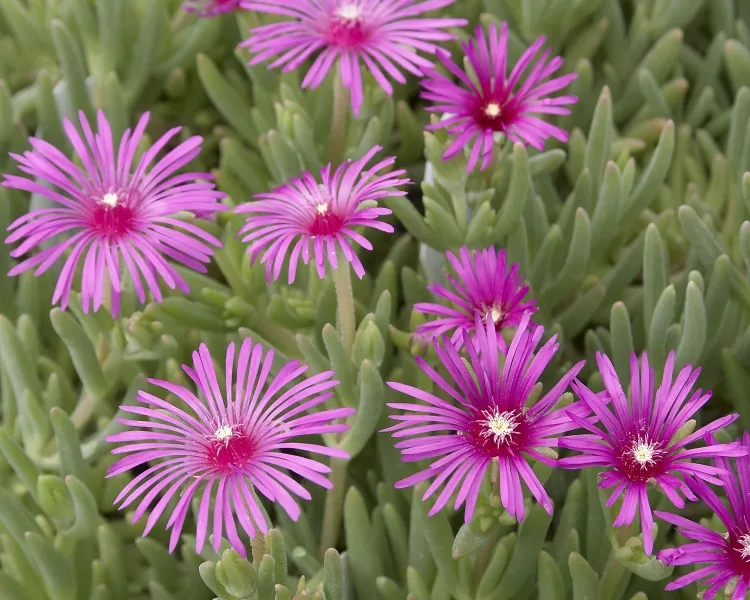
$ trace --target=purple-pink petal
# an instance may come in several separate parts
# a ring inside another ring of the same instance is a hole
[[[365,227],[393,233],[392,225],[379,221],[380,216],[390,214],[390,210],[362,207],[362,203],[392,196],[404,196],[406,192],[395,188],[409,184],[410,180],[402,177],[406,171],[400,170],[381,174],[381,170],[390,166],[394,159],[385,159],[364,172],[363,167],[383,148],[375,146],[358,161],[347,161],[340,165],[333,177],[330,176],[331,164],[320,170],[322,183],[318,184],[313,175],[307,171],[272,191],[256,195],[255,201],[239,206],[234,212],[247,215],[245,224],[238,233],[248,245],[247,252],[252,263],[258,261],[265,265],[266,278],[269,282],[279,278],[288,253],[292,249],[288,264],[288,283],[294,283],[299,260],[307,265],[311,257],[321,278],[325,277],[326,261],[332,270],[338,268],[338,249],[360,279],[364,276],[364,268],[348,240],[353,240],[369,251],[373,247],[356,228]]]
[[[467,522],[471,519],[477,502],[481,481],[491,464],[495,463],[499,472],[499,493],[503,506],[520,520],[524,517],[522,481],[541,505],[551,514],[552,502],[528,463],[529,457],[539,461],[538,447],[556,447],[558,439],[547,434],[550,427],[561,432],[576,428],[560,409],[551,410],[553,402],[548,402],[536,412],[525,411],[524,406],[539,377],[558,349],[554,340],[537,350],[544,330],[530,323],[531,312],[519,318],[518,328],[507,354],[503,371],[498,370],[500,347],[493,319],[482,320],[478,314],[474,320],[475,343],[469,342],[469,333],[463,332],[471,371],[459,354],[459,349],[445,336],[434,341],[439,360],[451,376],[447,381],[422,359],[417,360],[418,365],[448,399],[440,398],[431,391],[396,382],[387,382],[391,388],[420,402],[390,402],[387,406],[407,413],[390,415],[397,424],[385,430],[391,432],[404,461],[432,460],[428,467],[398,482],[395,487],[401,488],[432,480],[424,499],[439,494],[429,514],[434,514],[445,506],[452,495],[456,492],[455,509],[465,504],[464,514]],[[581,366],[562,379],[563,384],[553,387],[551,394],[560,396]]]
[[[221,242],[193,225],[174,218],[178,213],[189,212],[209,218],[226,208],[220,201],[225,195],[215,190],[209,173],[188,173],[173,175],[200,152],[201,137],[193,137],[167,153],[153,166],[149,166],[178,128],[164,136],[146,152],[137,167],[132,168],[135,151],[142,138],[149,115],[143,114],[134,131],[126,130],[115,153],[110,127],[103,112],[97,114],[98,132],[96,136],[83,113],[78,116],[83,137],[70,121],[64,121],[64,129],[83,166],[83,171],[49,143],[31,138],[32,150],[13,156],[29,179],[5,174],[3,186],[46,196],[55,206],[25,214],[10,225],[6,243],[22,242],[10,255],[21,256],[42,245],[51,245],[10,269],[11,276],[37,266],[35,274],[40,275],[67,252],[53,295],[53,303],[59,302],[64,310],[68,303],[76,271],[81,266],[81,301],[84,312],[100,309],[109,294],[111,313],[117,317],[123,287],[122,268],[127,270],[138,300],[144,302],[148,290],[157,302],[162,300],[159,278],[170,288],[188,292],[188,285],[164,256],[191,269],[202,271]]]
[[[431,125],[429,129],[444,129],[455,138],[442,157],[447,160],[462,151],[464,147],[472,147],[466,170],[472,172],[481,159],[481,170],[488,168],[492,159],[495,134],[502,134],[515,142],[520,142],[542,150],[546,139],[552,137],[563,142],[567,141],[567,132],[537,117],[546,114],[569,114],[570,110],[564,107],[577,102],[577,97],[570,95],[547,97],[564,88],[577,77],[575,73],[554,77],[564,63],[559,56],[549,60],[549,50],[544,51],[533,67],[529,68],[544,44],[543,36],[535,41],[521,56],[508,76],[507,69],[508,24],[504,21],[499,32],[492,22],[487,33],[478,25],[473,36],[461,46],[476,80],[475,84],[446,51],[439,51],[436,56],[457,82],[435,69],[427,69],[421,83],[424,90],[421,97],[434,103],[426,109],[451,116]]]
[[[207,347],[203,344],[193,355],[193,366],[183,365],[184,371],[198,388],[199,396],[187,389],[167,381],[149,380],[153,384],[175,395],[186,404],[181,408],[146,392],[139,392],[138,400],[147,406],[122,406],[123,411],[143,416],[149,420],[119,419],[128,429],[105,438],[109,443],[121,444],[111,452],[122,456],[108,471],[109,478],[138,466],[157,461],[126,485],[115,501],[121,509],[138,500],[134,521],[149,512],[144,535],[153,528],[173,497],[181,498],[168,518],[167,528],[171,528],[170,551],[176,548],[192,496],[200,495],[196,532],[196,551],[200,552],[208,536],[212,535],[213,547],[217,550],[223,536],[243,557],[247,554],[234,519],[239,520],[242,531],[252,536],[256,530],[268,532],[268,525],[247,484],[272,501],[276,502],[295,520],[301,511],[289,492],[303,499],[310,499],[309,490],[286,473],[328,489],[332,483],[322,475],[331,471],[329,467],[299,453],[303,452],[347,459],[348,455],[340,450],[297,440],[306,435],[347,431],[348,425],[333,422],[350,416],[354,409],[342,408],[302,415],[305,411],[331,398],[331,389],[337,385],[332,372],[321,373],[299,381],[306,368],[294,360],[281,368],[275,378],[269,375],[274,351],[265,353],[261,345],[245,338],[236,356],[234,342],[227,347],[224,378],[221,385]]]

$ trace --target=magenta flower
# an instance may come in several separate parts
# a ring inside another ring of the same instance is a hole
[[[215,247],[222,246],[218,239],[177,215],[184,211],[212,214],[225,208],[219,201],[225,195],[215,189],[209,173],[174,174],[200,154],[201,137],[192,137],[169,152],[152,166],[154,159],[181,129],[171,129],[145,152],[133,169],[133,161],[150,116],[144,113],[133,131],[125,131],[116,151],[108,121],[102,112],[98,112],[98,133],[94,135],[82,111],[79,116],[84,140],[70,121],[64,120],[64,128],[83,168],[77,165],[45,140],[30,138],[32,149],[21,156],[11,154],[29,178],[5,174],[4,186],[42,195],[59,206],[36,210],[22,216],[10,225],[6,243],[22,242],[10,255],[16,258],[47,242],[49,246],[13,267],[8,274],[12,276],[36,267],[35,275],[41,275],[67,253],[53,296],[53,304],[60,301],[63,310],[67,305],[77,267],[82,262],[81,290],[83,310],[87,313],[92,300],[95,312],[102,304],[106,288],[111,290],[113,316],[118,315],[122,285],[122,263],[126,267],[138,299],[143,303],[147,289],[158,302],[163,298],[157,279],[161,278],[170,288],[188,292],[188,284],[165,257],[203,273]],[[67,238],[60,242],[54,238],[64,234]]]
[[[539,450],[557,446],[557,435],[575,428],[563,409],[551,409],[583,366],[583,361],[577,364],[529,410],[524,406],[540,376],[559,348],[555,335],[535,354],[543,333],[543,327],[529,328],[530,313],[526,313],[521,320],[500,373],[498,367],[499,350],[493,321],[489,318],[484,325],[476,316],[477,350],[469,341],[469,333],[463,332],[471,369],[467,368],[454,345],[444,336],[434,344],[438,357],[449,376],[448,381],[420,357],[416,357],[419,366],[447,396],[446,400],[422,389],[396,382],[387,382],[390,387],[423,403],[389,403],[389,407],[406,411],[404,415],[391,415],[397,424],[384,431],[393,432],[393,438],[408,438],[396,444],[406,462],[435,459],[429,467],[396,483],[397,488],[409,487],[426,480],[433,479],[422,500],[426,500],[443,487],[429,514],[434,514],[442,509],[458,488],[454,509],[465,503],[465,521],[469,521],[473,515],[482,479],[493,460],[497,460],[500,496],[503,506],[520,521],[524,515],[521,479],[539,503],[551,514],[552,502],[527,461],[527,457],[552,466],[555,462]]]
[[[270,67],[283,67],[283,71],[293,71],[313,55],[317,54],[302,83],[303,88],[316,88],[323,80],[337,59],[342,85],[350,90],[352,110],[358,115],[363,102],[362,62],[385,92],[390,95],[393,91],[389,78],[401,84],[406,82],[402,70],[420,77],[432,63],[417,53],[434,54],[437,48],[432,42],[451,40],[456,37],[443,30],[452,27],[462,27],[468,22],[464,19],[420,17],[424,13],[437,10],[452,4],[456,0],[289,0],[285,2],[274,0],[244,0],[241,5],[247,9],[292,18],[289,20],[252,29],[250,38],[242,44],[257,55],[249,63],[253,65],[275,58]]]
[[[653,549],[653,517],[647,493],[650,482],[656,484],[674,505],[681,508],[684,504],[680,491],[690,500],[696,499],[680,476],[691,475],[718,485],[723,483],[718,477],[721,472],[719,468],[691,462],[695,458],[710,456],[740,456],[746,452],[736,443],[689,449],[688,445],[706,434],[726,426],[737,418],[736,413],[714,421],[676,442],[674,436],[710,398],[712,393],[698,389],[687,399],[701,371],[685,365],[673,382],[675,357],[672,351],[666,361],[662,382],[654,395],[654,370],[650,368],[646,353],[641,356],[640,370],[635,353],[631,358],[630,402],[627,397],[609,358],[597,352],[597,362],[606,390],[607,398],[602,399],[577,380],[571,385],[579,399],[589,406],[605,429],[597,428],[592,421],[571,414],[571,420],[590,433],[568,436],[560,441],[560,447],[575,450],[583,454],[559,460],[560,465],[568,468],[601,467],[608,468],[600,476],[599,488],[615,488],[606,504],[609,508],[624,494],[623,504],[613,526],[629,525],[639,510],[645,552],[650,555]],[[613,401],[614,413],[604,405],[607,400]]]
[[[735,459],[736,475],[727,460],[721,457],[714,459],[715,466],[723,471],[718,475],[722,481],[729,503],[728,507],[707,484],[691,477],[686,480],[690,487],[721,521],[726,529],[726,533],[722,535],[705,526],[675,514],[655,511],[656,516],[676,526],[680,535],[696,541],[676,548],[665,549],[659,553],[658,558],[669,565],[703,564],[704,566],[669,583],[665,590],[672,591],[701,580],[709,587],[702,597],[706,600],[711,600],[727,585],[727,596],[735,600],[742,600],[750,587],[750,481],[750,456],[746,455]],[[750,434],[744,433],[741,446],[747,452],[750,448]],[[715,445],[715,440],[708,436],[708,442]]]
[[[522,55],[508,76],[506,71],[508,31],[507,23],[503,23],[499,36],[494,24],[489,25],[489,45],[481,26],[477,26],[474,37],[462,46],[477,83],[450,59],[450,53],[438,49],[437,57],[447,70],[457,78],[458,82],[433,69],[427,71],[421,84],[425,89],[421,97],[436,103],[426,109],[433,112],[447,113],[447,118],[427,127],[431,129],[447,129],[448,133],[456,136],[443,155],[446,160],[460,153],[464,148],[473,143],[467,170],[473,171],[481,155],[482,159],[481,170],[487,169],[491,161],[496,134],[502,134],[515,142],[520,142],[542,150],[546,138],[553,137],[564,142],[568,137],[567,132],[544,121],[536,115],[545,114],[569,114],[570,110],[563,106],[577,102],[577,97],[571,95],[552,97],[547,96],[564,88],[578,76],[574,73],[549,79],[563,65],[563,59],[557,56],[547,63],[550,51],[546,49],[534,66],[524,75],[544,43],[544,37],[540,37]]]
[[[445,254],[456,275],[445,274],[452,288],[448,289],[437,282],[427,288],[436,295],[449,301],[451,306],[434,303],[416,303],[413,308],[424,313],[438,315],[438,319],[417,326],[416,334],[430,339],[452,331],[451,341],[460,348],[464,340],[463,332],[469,332],[475,338],[475,320],[478,315],[483,323],[490,318],[494,323],[500,349],[505,352],[508,346],[502,336],[502,330],[519,324],[524,313],[536,311],[535,301],[523,301],[529,290],[518,272],[518,264],[513,263],[508,270],[505,249],[497,251],[493,248],[469,251],[464,245],[460,250],[458,259],[451,251]]]
[[[201,17],[210,17],[236,10],[240,6],[241,0],[185,0],[183,7],[184,10],[194,13]]]
[[[405,191],[390,189],[411,183],[409,179],[400,177],[406,171],[400,170],[378,175],[378,173],[395,162],[394,157],[384,159],[363,173],[363,166],[382,148],[376,145],[358,161],[345,161],[331,177],[331,164],[320,170],[322,183],[318,183],[309,171],[270,192],[256,195],[257,200],[238,207],[235,212],[251,214],[238,235],[244,235],[243,241],[250,244],[247,251],[253,263],[263,253],[261,263],[266,264],[266,276],[269,281],[278,279],[288,251],[292,247],[288,269],[288,283],[294,282],[299,258],[307,265],[312,250],[313,260],[320,278],[325,276],[325,258],[334,270],[338,266],[337,247],[361,279],[364,274],[364,268],[355,252],[352,242],[368,250],[373,250],[370,242],[357,231],[357,227],[368,227],[391,233],[395,228],[377,219],[392,212],[388,209],[371,205],[377,200],[385,197],[406,195]]]
[[[310,493],[286,472],[326,488],[332,485],[321,473],[331,472],[328,467],[298,453],[305,452],[348,459],[344,451],[297,440],[303,436],[347,431],[348,425],[331,423],[353,414],[355,409],[345,408],[307,412],[331,398],[338,381],[332,380],[333,372],[324,372],[294,383],[308,369],[297,361],[286,363],[272,379],[269,374],[274,358],[273,350],[264,353],[262,346],[246,338],[241,345],[234,375],[235,346],[231,343],[226,351],[225,386],[223,395],[207,346],[203,345],[193,355],[193,368],[183,364],[184,370],[197,387],[200,397],[180,385],[158,380],[148,381],[183,400],[190,412],[141,390],[137,398],[146,406],[123,406],[121,410],[143,417],[144,420],[120,419],[130,430],[107,437],[108,442],[124,442],[113,453],[127,455],[110,467],[107,477],[112,477],[141,465],[148,467],[122,490],[115,501],[121,510],[140,498],[133,519],[134,523],[151,508],[143,535],[148,535],[173,498],[179,498],[165,526],[171,530],[169,550],[173,551],[178,541],[193,498],[203,487],[197,518],[196,551],[200,553],[211,525],[213,548],[218,550],[223,534],[236,551],[244,557],[245,549],[237,534],[236,520],[250,538],[269,529],[251,490],[251,486],[268,499],[279,504],[294,521],[300,516],[300,509],[291,494],[309,500]]]

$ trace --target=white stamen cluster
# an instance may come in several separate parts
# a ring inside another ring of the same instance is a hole
[[[481,413],[486,419],[481,421],[482,429],[481,435],[484,439],[492,437],[495,444],[499,446],[504,443],[514,434],[518,425],[518,414],[514,411],[499,412],[496,407],[494,410],[486,410]]]

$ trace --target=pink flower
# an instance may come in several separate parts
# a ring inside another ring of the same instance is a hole
[[[194,13],[201,17],[207,17],[216,16],[223,13],[227,13],[235,10],[240,7],[241,0],[185,0],[183,7],[184,10]]]
[[[711,397],[711,393],[698,389],[687,399],[701,371],[685,365],[673,382],[675,357],[672,351],[666,361],[662,382],[654,395],[654,370],[650,368],[646,353],[642,355],[640,369],[634,353],[631,358],[630,402],[627,397],[609,358],[597,352],[597,362],[606,390],[606,398],[599,397],[577,380],[573,382],[572,388],[581,401],[590,407],[604,429],[595,426],[592,421],[571,414],[571,420],[590,433],[568,436],[560,441],[560,447],[575,450],[583,454],[559,460],[560,465],[568,468],[603,467],[608,468],[600,476],[599,488],[615,488],[606,504],[609,508],[624,494],[622,506],[614,523],[615,527],[631,524],[639,509],[645,552],[650,555],[653,549],[653,517],[647,493],[649,483],[655,483],[670,501],[679,508],[685,507],[680,491],[690,500],[696,499],[680,476],[691,475],[721,486],[721,469],[691,461],[697,458],[712,456],[734,457],[743,455],[747,452],[736,443],[690,449],[686,447],[706,434],[726,426],[737,418],[737,414],[729,415],[708,424],[679,441],[675,441],[675,435]],[[608,400],[612,400],[613,412],[604,405]]]
[[[666,586],[666,591],[672,591],[701,580],[709,586],[702,596],[705,600],[712,600],[727,585],[728,590],[725,597],[735,600],[743,600],[750,587],[750,498],[748,494],[750,487],[750,455],[735,458],[736,474],[727,460],[721,457],[714,459],[715,466],[722,471],[719,476],[722,480],[728,501],[728,507],[707,484],[694,478],[686,478],[688,486],[709,508],[719,519],[727,530],[723,535],[705,526],[678,515],[655,510],[657,516],[675,526],[680,535],[695,541],[675,548],[664,549],[657,557],[667,564],[676,566],[699,564],[705,565],[674,580]],[[750,435],[746,432],[743,436],[741,446],[747,452],[750,448]],[[715,440],[709,436],[707,440],[710,444],[716,444]]]
[[[247,9],[291,18],[291,20],[271,24],[252,29],[250,38],[242,44],[257,55],[250,61],[251,66],[275,57],[270,67],[283,67],[283,71],[292,71],[313,55],[317,55],[302,83],[303,88],[319,86],[337,59],[342,85],[351,91],[351,103],[354,113],[358,115],[363,102],[362,75],[360,70],[362,62],[386,93],[393,94],[393,89],[388,77],[401,84],[407,82],[401,70],[419,76],[432,64],[417,52],[432,54],[437,50],[433,42],[450,40],[456,37],[442,30],[447,28],[465,26],[465,19],[424,18],[419,15],[454,4],[455,0],[289,0],[282,2],[275,0],[244,0],[242,6]]]
[[[444,154],[446,160],[462,152],[463,148],[473,144],[467,170],[472,171],[482,156],[481,171],[488,167],[492,159],[495,134],[503,134],[515,142],[521,142],[542,150],[547,137],[553,137],[564,142],[568,137],[567,132],[542,120],[537,114],[570,114],[565,105],[574,104],[578,98],[572,95],[553,97],[547,96],[564,88],[577,77],[575,73],[549,79],[563,64],[562,58],[556,57],[547,63],[550,51],[546,49],[536,64],[524,75],[544,43],[543,36],[534,42],[522,55],[508,77],[507,72],[507,57],[508,25],[503,23],[499,36],[494,24],[490,24],[488,41],[481,26],[476,26],[475,37],[462,45],[470,66],[476,75],[477,84],[457,65],[450,59],[450,54],[442,50],[437,51],[437,57],[447,70],[457,78],[458,82],[433,69],[426,72],[421,84],[425,90],[421,97],[436,103],[426,109],[433,112],[447,113],[447,118],[427,127],[431,129],[447,129],[448,133],[456,136]]]
[[[405,191],[390,189],[411,183],[408,178],[398,178],[406,172],[401,170],[379,175],[376,174],[394,163],[395,158],[386,158],[364,172],[363,167],[382,147],[376,146],[358,161],[346,161],[330,176],[331,164],[321,170],[322,183],[318,183],[310,172],[305,172],[273,191],[256,195],[257,200],[238,207],[235,212],[250,214],[245,225],[239,233],[249,245],[247,252],[253,262],[263,253],[261,262],[266,264],[266,276],[269,281],[278,279],[288,251],[292,247],[288,269],[288,282],[293,283],[300,256],[305,264],[309,262],[311,241],[313,258],[319,277],[324,278],[326,257],[332,269],[338,268],[337,247],[360,279],[364,274],[364,268],[356,254],[351,241],[368,250],[373,250],[370,242],[357,231],[357,227],[368,227],[391,233],[395,228],[377,219],[390,214],[391,210],[373,205],[380,198],[406,195]]]
[[[251,488],[282,507],[294,521],[300,516],[300,509],[291,494],[309,501],[310,493],[286,472],[326,488],[332,485],[321,473],[331,472],[328,467],[299,453],[305,452],[348,459],[346,452],[312,443],[297,441],[299,437],[346,431],[348,426],[331,422],[353,414],[355,409],[345,408],[307,412],[331,398],[338,381],[332,380],[333,372],[324,372],[294,383],[308,369],[297,361],[286,363],[273,378],[268,376],[275,356],[273,350],[264,353],[262,346],[245,338],[235,366],[235,344],[229,344],[226,352],[225,387],[222,392],[207,346],[203,345],[193,355],[193,368],[183,364],[183,369],[199,390],[200,397],[180,385],[158,380],[148,381],[182,400],[190,412],[141,390],[137,397],[144,406],[123,406],[121,410],[145,418],[141,420],[119,419],[131,429],[105,438],[110,442],[123,442],[112,453],[127,455],[110,467],[107,477],[112,477],[142,465],[148,467],[122,489],[115,501],[121,510],[140,498],[132,522],[151,509],[143,535],[148,535],[173,498],[179,498],[167,522],[167,529],[171,529],[169,552],[176,547],[193,498],[202,489],[197,521],[196,552],[200,553],[209,532],[213,534],[213,548],[218,551],[222,535],[243,558],[247,552],[237,533],[236,520],[248,536],[254,537],[257,529],[266,534],[268,526]]]
[[[503,353],[508,347],[502,336],[502,330],[519,324],[524,312],[536,312],[535,300],[523,301],[529,290],[518,272],[518,263],[513,263],[508,271],[505,249],[497,251],[493,248],[469,251],[464,245],[459,252],[459,258],[449,251],[445,255],[457,275],[445,274],[452,289],[448,289],[437,282],[427,287],[430,291],[448,301],[451,306],[434,303],[416,303],[413,308],[424,313],[438,315],[438,319],[423,324],[417,327],[416,333],[427,338],[437,337],[445,333],[452,332],[451,341],[460,348],[466,331],[475,339],[475,320],[478,315],[483,323],[489,318],[493,321],[498,338],[498,344]]]
[[[65,131],[84,168],[78,166],[45,140],[30,138],[32,151],[12,156],[29,178],[5,174],[4,186],[42,195],[59,206],[28,212],[10,225],[6,243],[22,242],[10,255],[16,258],[47,242],[51,245],[13,267],[8,274],[12,276],[36,267],[35,275],[43,274],[68,251],[53,296],[53,301],[66,308],[77,266],[83,261],[81,284],[83,311],[88,312],[92,299],[95,312],[101,307],[106,289],[112,290],[112,316],[118,315],[122,285],[122,268],[124,263],[138,299],[143,303],[147,289],[160,302],[162,295],[157,278],[161,278],[170,288],[188,292],[188,284],[165,257],[203,273],[215,247],[221,247],[220,240],[176,215],[184,211],[212,214],[225,208],[219,201],[225,194],[215,190],[209,173],[174,174],[199,155],[202,138],[193,137],[181,143],[153,165],[154,159],[181,128],[171,129],[148,149],[133,169],[133,161],[150,116],[144,113],[133,131],[125,131],[116,151],[108,121],[102,112],[98,113],[98,134],[93,133],[82,111],[79,116],[84,139],[69,121],[64,122]],[[54,239],[61,234],[68,236],[62,242]]]
[[[406,438],[396,444],[406,462],[433,460],[429,467],[396,483],[397,488],[409,487],[430,479],[434,479],[422,499],[426,500],[443,487],[429,514],[434,514],[443,508],[456,491],[455,510],[465,503],[465,521],[469,521],[473,515],[481,483],[488,467],[496,460],[499,471],[500,500],[509,513],[522,521],[524,514],[522,480],[536,499],[551,515],[552,502],[528,462],[528,457],[552,466],[556,462],[539,450],[557,446],[557,435],[576,428],[563,409],[551,409],[583,366],[583,361],[574,366],[540,399],[528,410],[524,406],[539,378],[559,348],[555,335],[535,354],[543,333],[543,327],[529,328],[529,312],[521,320],[500,372],[498,368],[499,351],[493,322],[489,318],[484,325],[476,316],[477,350],[469,341],[469,333],[463,332],[471,369],[467,367],[455,347],[445,336],[434,345],[442,367],[449,373],[447,380],[420,357],[415,357],[421,369],[443,391],[446,400],[426,390],[396,382],[388,382],[389,387],[423,403],[389,403],[389,407],[406,411],[403,415],[390,416],[398,423],[385,431],[393,432],[393,438]],[[576,414],[587,415],[589,410],[581,414],[579,408],[572,409]]]

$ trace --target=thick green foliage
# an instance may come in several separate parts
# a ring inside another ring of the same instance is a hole
[[[305,275],[297,285],[265,284],[262,268],[251,267],[236,236],[242,220],[225,214],[208,227],[224,241],[207,276],[180,269],[193,291],[135,309],[133,294],[123,300],[123,318],[114,320],[105,312],[84,315],[77,297],[66,312],[49,308],[55,274],[0,279],[0,598],[24,600],[172,599],[481,600],[637,600],[673,597],[662,590],[673,569],[644,554],[636,529],[613,529],[592,472],[573,475],[537,468],[555,502],[554,519],[529,501],[526,519],[520,526],[500,508],[499,499],[487,486],[471,524],[447,510],[429,518],[420,487],[413,492],[393,489],[393,482],[412,473],[380,429],[387,424],[388,379],[428,386],[411,354],[432,352],[410,335],[422,318],[411,305],[430,297],[424,286],[442,276],[444,251],[495,244],[519,264],[540,304],[539,320],[564,343],[548,377],[585,356],[584,380],[600,390],[593,354],[607,352],[621,377],[627,373],[630,352],[646,350],[657,365],[674,349],[679,363],[702,365],[701,386],[715,390],[710,412],[739,411],[741,428],[750,428],[750,5],[746,0],[461,0],[447,12],[481,23],[510,21],[512,58],[541,33],[579,76],[572,87],[580,103],[556,124],[571,131],[569,144],[538,152],[507,143],[487,173],[466,175],[464,158],[441,161],[448,138],[423,131],[430,118],[415,100],[417,85],[399,86],[393,99],[367,80],[364,109],[346,122],[341,153],[353,159],[380,143],[422,187],[409,197],[388,199],[400,233],[373,237],[365,279],[353,282],[358,326],[350,354],[337,334],[333,282]],[[316,170],[339,151],[330,144],[332,80],[311,92],[300,90],[301,75],[246,66],[248,56],[234,47],[259,19],[251,13],[199,20],[180,12],[177,0],[0,0],[0,172],[11,171],[7,151],[22,152],[31,134],[69,150],[60,119],[102,108],[119,134],[144,110],[152,111],[151,139],[175,124],[183,124],[182,138],[198,133],[206,139],[195,169],[213,170],[233,206],[305,169]],[[228,340],[261,339],[286,359],[301,358],[316,372],[336,371],[336,403],[359,410],[343,440],[325,440],[350,452],[350,462],[333,465],[341,509],[334,524],[323,524],[325,496],[316,490],[298,522],[271,510],[276,529],[247,543],[253,554],[244,560],[226,546],[196,555],[189,527],[176,554],[167,553],[163,518],[147,539],[111,503],[131,475],[103,478],[113,460],[102,438],[123,428],[114,417],[150,376],[186,383],[179,366],[202,340],[220,357]],[[46,201],[0,187],[0,225]],[[0,269],[7,272],[14,262],[2,247]],[[676,542],[663,526],[656,545]],[[681,597],[694,598],[698,588],[689,585]]]

